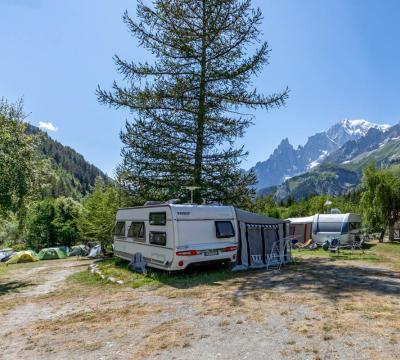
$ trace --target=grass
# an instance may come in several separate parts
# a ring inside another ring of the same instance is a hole
[[[302,263],[308,259],[319,258],[323,258],[332,260],[359,261],[368,262],[385,265],[395,270],[400,271],[400,243],[380,243],[376,241],[365,244],[364,254],[361,250],[352,251],[347,249],[341,250],[339,254],[334,253],[324,250],[320,247],[314,250],[301,250],[293,249],[292,253],[295,263]]]
[[[379,260],[379,256],[377,254],[367,251],[363,253],[359,250],[354,250],[354,251],[343,249],[345,250],[340,250],[340,254],[330,252],[320,247],[314,250],[309,250],[307,249],[303,250],[293,249],[291,254],[296,258],[308,258],[312,257],[323,258],[339,259],[344,260],[368,260],[375,261]]]
[[[152,286],[159,287],[165,285],[171,286],[180,289],[186,289],[202,285],[220,285],[220,282],[231,279],[237,276],[237,273],[232,273],[228,268],[212,269],[199,269],[195,271],[186,271],[170,273],[164,271],[150,270],[145,274],[134,273],[128,269],[128,262],[121,259],[111,259],[102,261],[98,265],[100,270],[104,275],[113,277],[124,282],[127,285],[134,288],[138,288],[144,286]],[[372,243],[366,245],[366,249],[364,253],[359,250],[343,250],[338,254],[326,251],[321,248],[314,250],[293,250],[293,256],[296,263],[300,264],[312,258],[322,258],[334,260],[355,261],[359,261],[375,263],[383,263],[396,269],[400,267],[400,244],[394,243]],[[74,281],[89,284],[104,284],[107,282],[99,277],[86,271],[74,274],[70,278]]]
[[[219,282],[232,278],[237,275],[226,268],[222,269],[205,270],[200,269],[195,271],[189,272],[186,271],[182,272],[169,273],[164,271],[158,271],[154,269],[148,270],[146,274],[142,274],[133,272],[128,269],[128,262],[121,259],[108,259],[98,263],[99,269],[103,275],[121,280],[127,285],[133,288],[138,288],[144,286],[150,286],[159,287],[166,285],[181,289],[186,289],[201,285],[218,285]],[[72,274],[67,280],[87,285],[110,284],[105,280],[101,279],[101,277],[93,274],[88,271],[83,271]]]
[[[86,285],[103,285],[109,283],[105,280],[104,280],[97,276],[93,276],[89,271],[85,270],[86,271],[82,271],[71,274],[73,275],[68,276],[67,281],[70,281],[80,283]]]
[[[216,284],[220,281],[223,281],[231,278],[236,275],[228,269],[198,270],[190,272],[169,273],[164,271],[150,270],[145,274],[134,273],[128,269],[128,262],[120,259],[111,259],[99,262],[99,268],[102,273],[107,276],[111,276],[123,281],[130,286],[137,288],[145,285],[158,286],[167,285],[178,288],[188,288],[200,285],[205,285]]]
[[[3,275],[4,275],[10,271],[10,270],[21,269],[28,269],[36,267],[43,265],[44,264],[39,261],[34,262],[21,263],[6,265],[5,263],[1,262],[0,263],[0,276]]]

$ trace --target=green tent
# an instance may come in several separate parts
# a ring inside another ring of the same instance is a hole
[[[69,251],[69,256],[87,256],[89,253],[89,248],[85,245],[75,245],[77,246],[72,246],[70,253]]]
[[[62,251],[58,248],[44,248],[46,249],[42,249],[39,253],[38,256],[40,260],[58,259],[62,259],[66,258],[67,255]]]

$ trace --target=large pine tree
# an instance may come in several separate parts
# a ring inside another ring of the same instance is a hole
[[[261,10],[251,8],[251,0],[156,0],[149,6],[139,1],[137,7],[137,23],[125,12],[123,19],[133,36],[152,54],[153,62],[127,62],[115,55],[116,67],[128,83],[124,87],[114,82],[112,91],[97,90],[99,101],[111,106],[128,108],[136,115],[132,123],[127,122],[125,131],[120,134],[124,146],[122,152],[123,161],[118,171],[121,179],[133,190],[143,197],[163,199],[186,196],[187,192],[183,187],[190,185],[200,186],[200,190],[196,192],[196,199],[238,204],[243,202],[252,192],[250,186],[255,180],[254,174],[245,174],[240,169],[241,160],[247,155],[243,147],[235,148],[234,143],[251,123],[252,117],[242,111],[246,108],[269,108],[282,105],[287,97],[287,90],[268,96],[260,95],[252,85],[251,78],[257,75],[268,60],[269,51],[268,44],[260,41]],[[255,43],[259,45],[252,55],[248,54]]]

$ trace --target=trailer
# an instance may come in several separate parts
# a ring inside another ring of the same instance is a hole
[[[340,240],[340,243],[344,245],[353,243],[357,237],[359,237],[361,233],[361,218],[360,214],[350,213],[344,214],[318,214],[314,215],[312,224],[313,240],[319,245],[323,245],[327,242],[329,243],[334,239]]]
[[[272,263],[271,249],[274,249],[274,261],[284,262],[290,260],[290,253],[283,244],[288,228],[288,222],[258,215],[229,206],[161,203],[129,208],[122,208],[117,210],[114,237],[114,254],[118,257],[130,261],[138,254],[142,256],[147,266],[167,270],[182,270],[195,264],[216,263],[227,263],[238,264],[243,267],[256,267]]]

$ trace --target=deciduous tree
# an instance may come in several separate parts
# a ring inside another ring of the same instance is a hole
[[[362,185],[363,191],[361,197],[361,208],[363,212],[363,221],[372,229],[381,231],[380,241],[383,241],[384,235],[388,226],[389,228],[389,240],[393,241],[393,225],[400,220],[400,178],[397,170],[392,170],[378,170],[371,164],[364,172]]]

